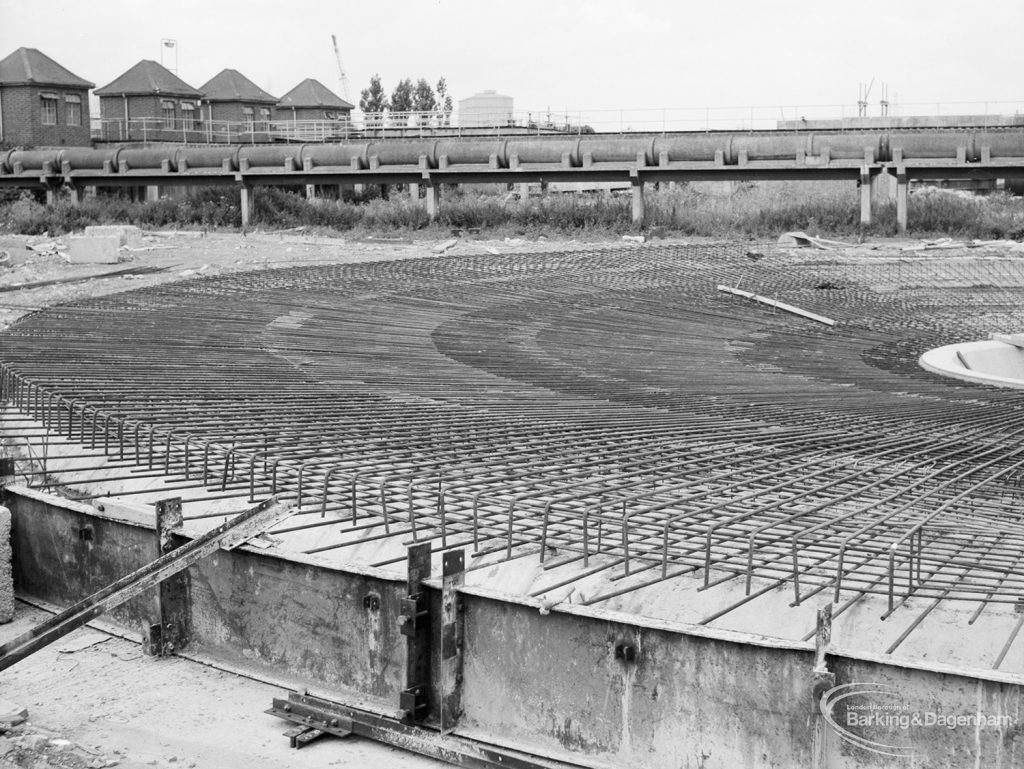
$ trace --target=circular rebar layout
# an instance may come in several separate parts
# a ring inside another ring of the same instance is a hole
[[[1023,597],[1024,412],[1020,393],[943,380],[916,367],[919,352],[942,344],[1020,329],[1024,262],[1010,258],[840,259],[747,254],[742,247],[668,245],[523,255],[455,257],[272,270],[190,280],[52,308],[24,317],[0,336],[0,369],[6,434],[46,441],[61,463],[46,467],[36,451],[18,466],[35,485],[58,485],[75,497],[184,495],[187,515],[196,524],[278,490],[299,494],[301,512],[274,532],[308,555],[344,557],[379,542],[377,566],[401,561],[401,543],[430,540],[436,550],[463,546],[487,562],[532,563],[552,575],[537,597],[601,573],[600,586],[573,599],[589,605],[685,579],[699,594],[728,583],[731,599],[704,611],[698,622],[708,624],[763,597],[784,592],[790,606],[837,601],[837,616],[866,597],[879,605],[883,618],[912,605],[918,614],[891,652],[942,602],[969,601],[970,623]],[[836,319],[834,328],[715,290],[722,283]]]

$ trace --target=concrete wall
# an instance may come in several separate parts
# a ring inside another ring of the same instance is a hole
[[[466,588],[462,593],[464,630],[460,735],[585,766],[674,767],[767,769],[920,766],[953,769],[969,766],[1009,769],[1024,763],[1024,679],[1008,674],[970,674],[960,671],[900,667],[891,660],[859,657],[837,650],[827,658],[837,684],[866,684],[882,692],[863,695],[859,704],[883,712],[896,701],[903,713],[967,716],[981,712],[1007,722],[978,728],[854,726],[844,732],[847,737],[904,747],[913,755],[899,760],[845,740],[840,730],[823,727],[812,685],[813,653],[809,647],[581,608],[543,613],[528,600]],[[300,686],[374,713],[395,714],[405,675],[405,639],[398,630],[399,602],[406,590],[401,576],[367,568],[334,567],[243,548],[215,554],[188,570],[193,636],[186,652]],[[86,506],[7,494],[14,518],[14,572],[20,593],[67,605],[155,557],[155,533],[147,527],[88,512]],[[126,627],[137,627],[151,618],[153,596],[144,596],[113,614]],[[441,684],[440,621],[431,625],[431,706],[436,709]],[[441,595],[435,578],[427,589],[431,616],[439,618]],[[832,715],[842,724],[856,700],[845,700]],[[616,649],[633,648],[634,660]]]
[[[7,508],[0,505],[0,623],[10,622],[14,615],[14,591],[12,567],[11,528],[11,511]]]
[[[807,727],[812,710],[810,691],[812,653],[753,646],[556,613],[543,615],[535,608],[474,597],[467,602],[464,708],[467,726],[492,735],[497,742],[541,744],[546,750],[579,753],[620,767],[810,767],[813,732]],[[638,650],[635,663],[616,658],[615,647],[626,642]]]

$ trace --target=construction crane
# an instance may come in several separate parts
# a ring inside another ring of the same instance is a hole
[[[342,93],[343,98],[347,101],[351,101],[349,92],[348,79],[343,66],[336,37],[333,33],[331,37],[338,69]]]

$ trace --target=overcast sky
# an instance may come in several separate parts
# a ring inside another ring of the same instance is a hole
[[[501,4],[484,0],[244,0],[0,0],[0,57],[21,46],[38,48],[77,74],[102,87],[143,58],[176,64],[161,38],[176,39],[178,76],[197,88],[223,68],[235,68],[278,97],[308,76],[341,93],[330,35],[337,35],[354,104],[373,73],[379,73],[388,92],[402,77],[436,79],[445,75],[455,101],[488,88],[514,97],[516,110],[583,111],[593,122],[614,121],[615,109],[749,106],[845,105],[845,114],[855,114],[859,85],[873,80],[870,114],[877,114],[882,82],[903,115],[933,111],[909,107],[910,103],[1024,101],[1022,79],[1024,3],[1008,0],[974,4],[944,0],[867,0],[843,3],[828,0],[727,0],[723,2],[591,0],[520,0]]]

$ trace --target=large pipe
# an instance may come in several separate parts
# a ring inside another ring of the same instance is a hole
[[[197,168],[204,169],[221,169],[232,172],[239,170],[239,155],[242,145],[231,145],[222,147],[185,147],[178,149],[175,158],[178,171]]]
[[[581,167],[593,164],[640,164],[648,166],[693,162],[735,165],[746,162],[770,161],[800,163],[800,157],[911,163],[916,160],[979,162],[985,159],[1024,159],[1024,130],[1015,127],[1005,129],[965,130],[904,130],[803,132],[783,131],[689,133],[658,135],[554,137],[519,136],[502,139],[456,139],[355,141],[342,143],[281,146],[230,145],[207,147],[180,147],[173,145],[151,148],[127,147],[112,155],[110,149],[20,150],[8,154],[2,166],[11,172],[16,162],[24,169],[40,171],[48,160],[56,173],[64,160],[74,168],[101,169],[106,159],[127,165],[128,169],[183,171],[191,169],[217,169],[234,173],[241,169],[240,159],[245,159],[247,168],[282,168],[290,157],[293,171],[321,167],[349,170],[421,166],[431,169],[445,165],[508,168],[514,164],[560,167]]]
[[[14,150],[8,156],[7,162],[13,172],[17,173],[20,168],[23,173],[41,174],[46,173],[56,173],[60,169],[58,161],[59,150]]]
[[[166,162],[168,171],[172,172],[177,169],[175,158],[177,148],[171,144],[159,147],[149,148],[123,148],[118,158],[119,168],[123,166],[123,170],[137,170],[160,171]]]
[[[105,164],[109,162],[111,170],[116,171],[118,167],[118,161],[122,148],[107,148],[99,150],[93,150],[86,148],[68,148],[57,152],[56,163],[58,167],[71,171],[76,170],[101,170],[105,168]]]
[[[368,142],[359,143],[323,144],[315,144],[307,145],[302,149],[300,166],[304,168],[307,164],[313,168],[326,166],[334,168],[357,169],[364,169],[369,167],[369,154],[372,145]]]

